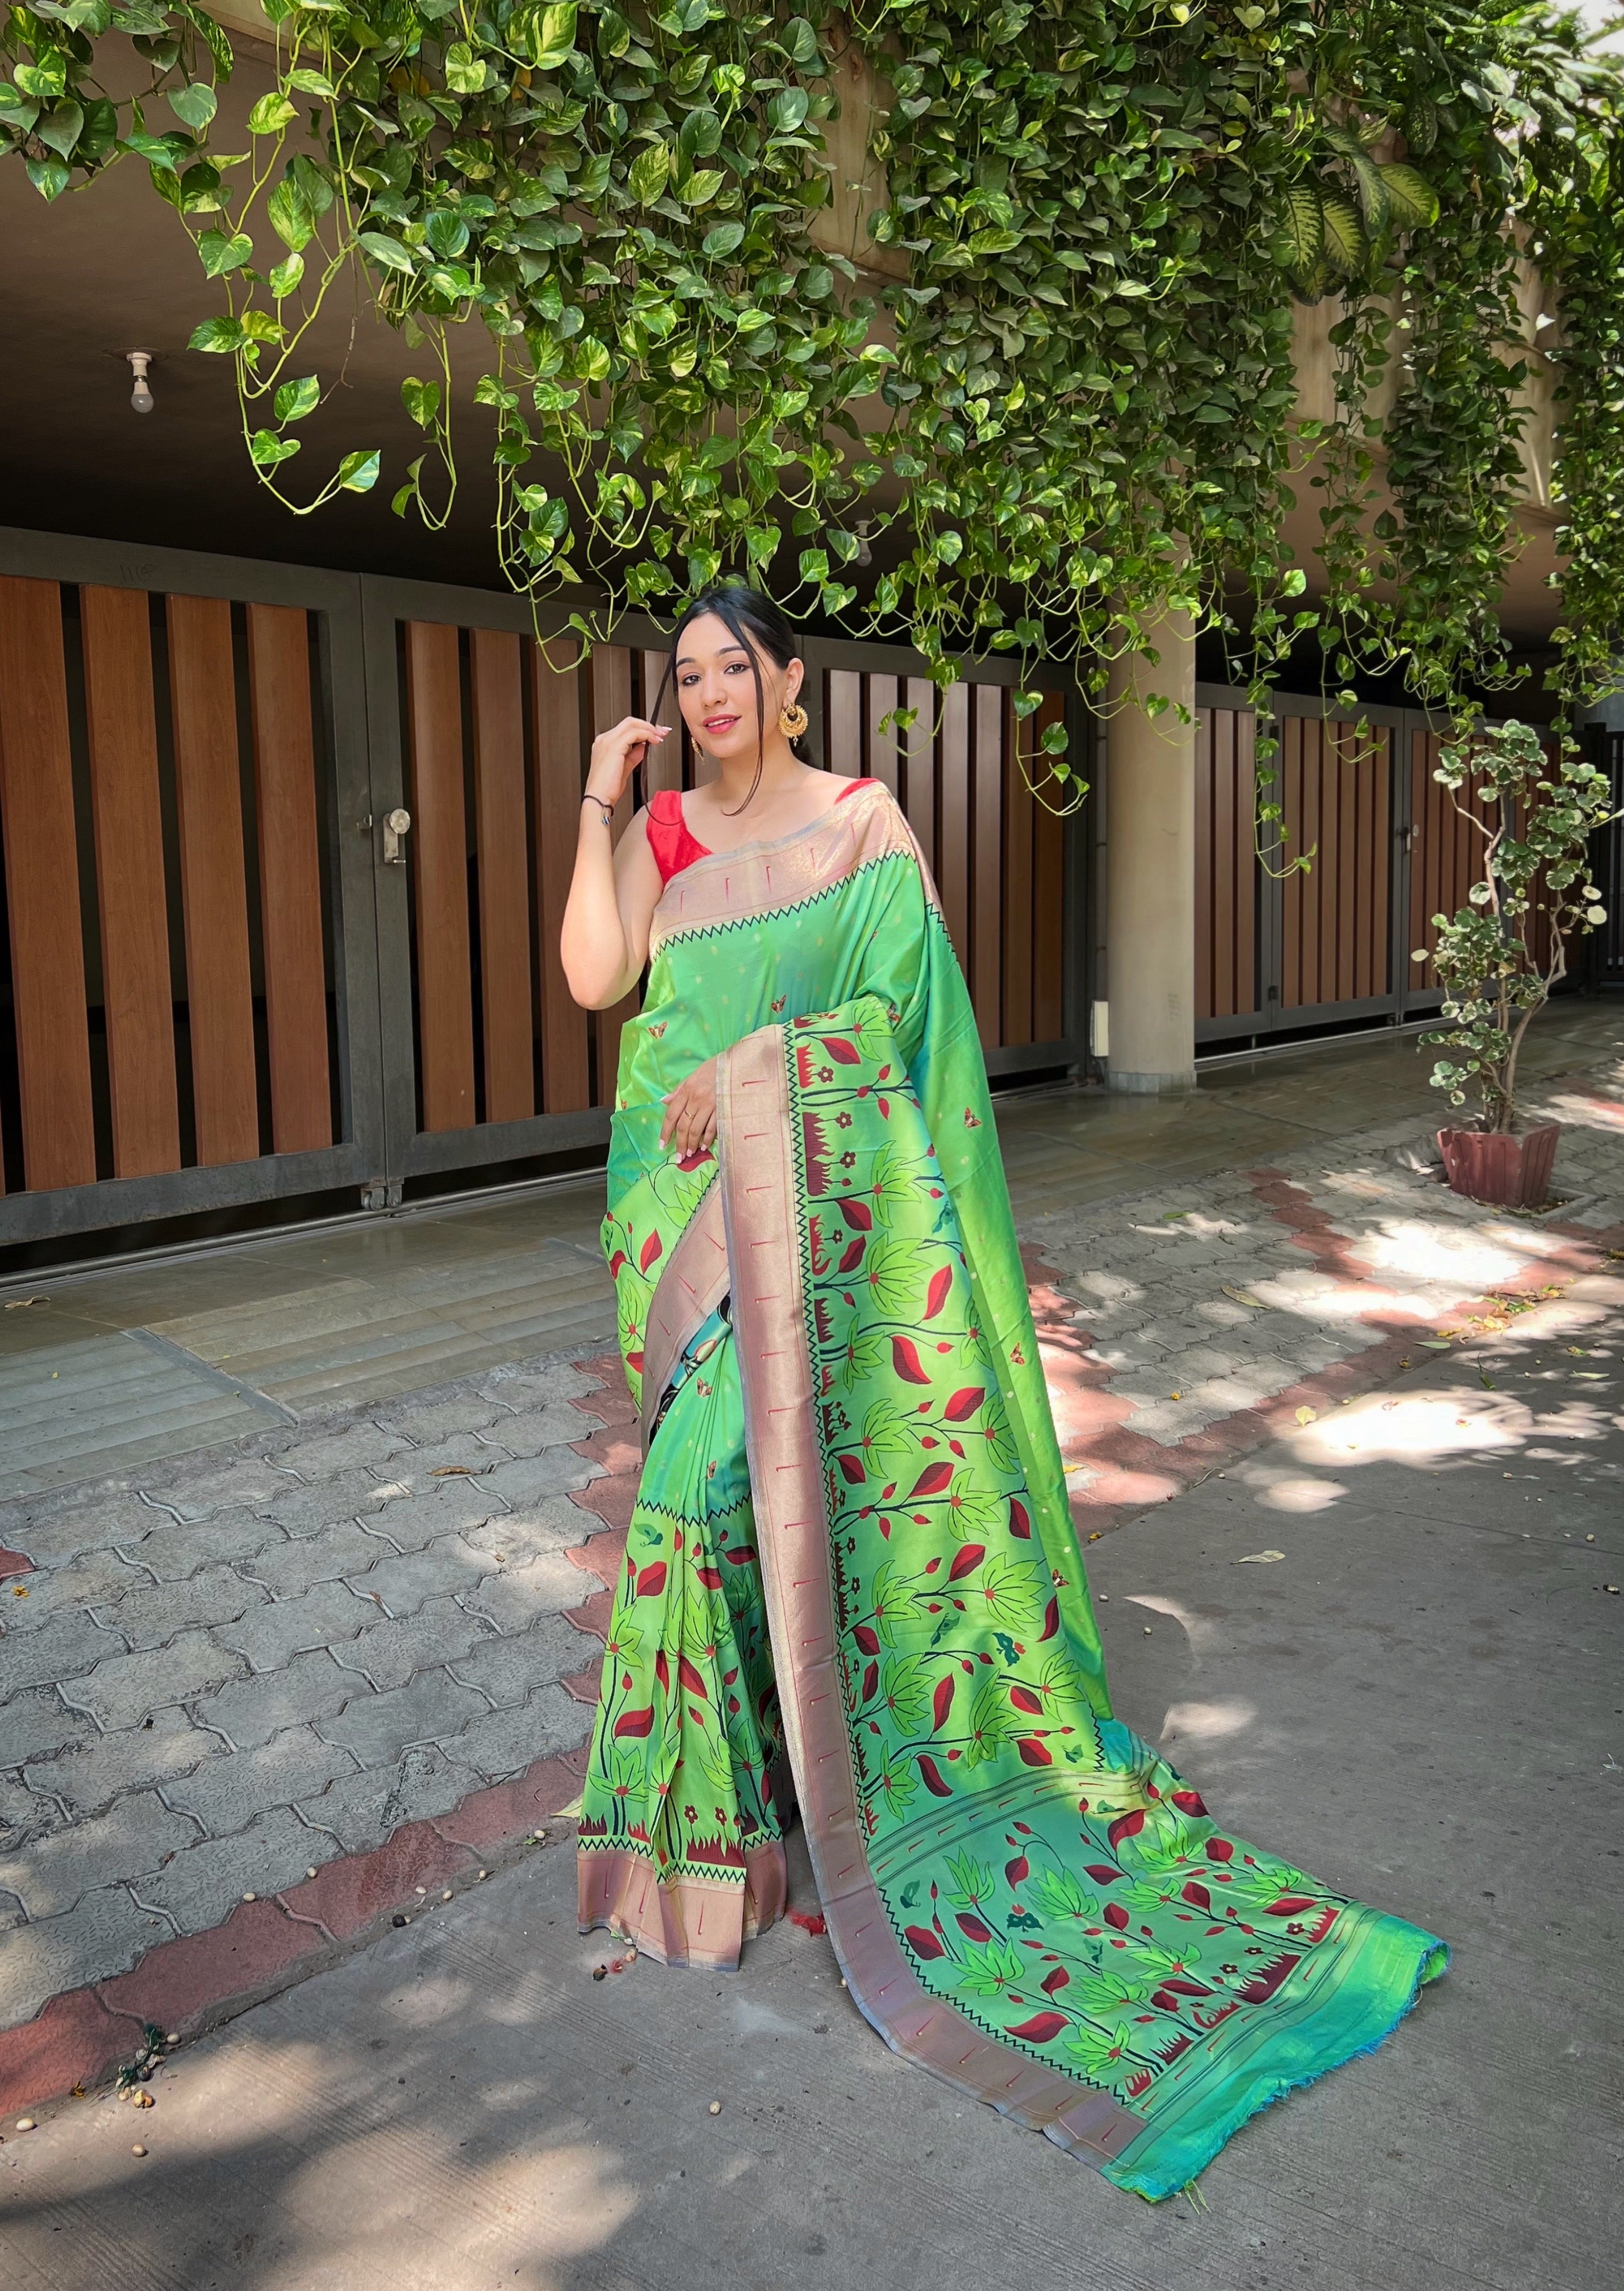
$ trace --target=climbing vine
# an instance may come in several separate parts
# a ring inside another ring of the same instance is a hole
[[[47,199],[130,156],[196,241],[202,309],[192,344],[233,367],[247,451],[263,482],[300,514],[383,474],[370,440],[308,477],[301,427],[332,379],[312,370],[311,330],[337,283],[356,274],[421,359],[402,393],[423,450],[388,480],[398,513],[445,521],[468,409],[456,405],[450,330],[480,321],[492,346],[476,388],[498,469],[497,547],[508,577],[536,596],[583,583],[654,611],[729,568],[870,632],[908,632],[939,668],[964,648],[1073,660],[1093,687],[1174,607],[1219,627],[1260,687],[1298,638],[1317,628],[1333,679],[1393,665],[1439,703],[1506,672],[1497,603],[1517,533],[1531,373],[1549,360],[1561,407],[1565,689],[1583,697],[1612,676],[1624,576],[1624,204],[1618,71],[1559,11],[1473,0],[266,0],[276,43],[274,84],[248,113],[245,150],[219,149],[218,92],[233,69],[229,44],[195,0],[33,0],[0,27],[0,130]],[[876,89],[873,180],[844,247],[832,226],[852,205],[828,142],[853,44]],[[1332,418],[1302,419],[1294,350],[1294,310],[1337,296]],[[1321,506],[1317,562],[1291,564],[1279,535],[1293,490],[1308,485]],[[149,77],[135,93],[108,94],[103,51],[125,34]]]

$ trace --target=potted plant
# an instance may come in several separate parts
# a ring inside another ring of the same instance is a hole
[[[1492,727],[1474,721],[1442,749],[1434,777],[1450,790],[1456,811],[1480,837],[1482,875],[1454,917],[1433,916],[1437,944],[1429,955],[1444,991],[1440,1029],[1422,1040],[1452,1054],[1436,1060],[1430,1081],[1458,1107],[1474,1092],[1480,1102],[1476,1126],[1442,1129],[1438,1134],[1448,1183],[1459,1193],[1481,1202],[1535,1207],[1548,1197],[1560,1125],[1519,1128],[1516,1069],[1528,1025],[1566,970],[1567,939],[1605,920],[1587,856],[1592,834],[1612,817],[1608,777],[1587,760],[1564,727],[1548,734],[1514,719]],[[1412,955],[1417,964],[1430,959],[1425,947]]]

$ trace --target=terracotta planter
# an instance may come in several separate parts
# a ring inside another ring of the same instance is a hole
[[[1444,1129],[1437,1133],[1449,1186],[1460,1194],[1489,1204],[1537,1208],[1548,1198],[1560,1125],[1548,1122],[1518,1135],[1484,1133],[1476,1130]]]

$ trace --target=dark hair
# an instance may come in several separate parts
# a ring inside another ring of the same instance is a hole
[[[678,647],[685,629],[699,617],[714,616],[721,620],[748,655],[756,687],[758,719],[758,760],[752,784],[738,811],[747,808],[757,790],[764,764],[765,700],[758,655],[764,654],[782,670],[800,655],[795,631],[777,605],[769,597],[737,580],[712,584],[694,598],[684,610],[673,631],[670,654],[652,713],[656,718],[675,677]]]

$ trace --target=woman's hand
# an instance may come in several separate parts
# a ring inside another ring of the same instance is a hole
[[[668,738],[668,728],[630,715],[611,729],[596,736],[592,745],[585,792],[612,806],[618,805],[629,780],[650,747]]]
[[[698,1067],[663,1100],[667,1110],[662,1123],[660,1144],[663,1151],[668,1146],[679,1156],[703,1152],[714,1144],[717,1128],[716,1093],[717,1061],[714,1057]]]

